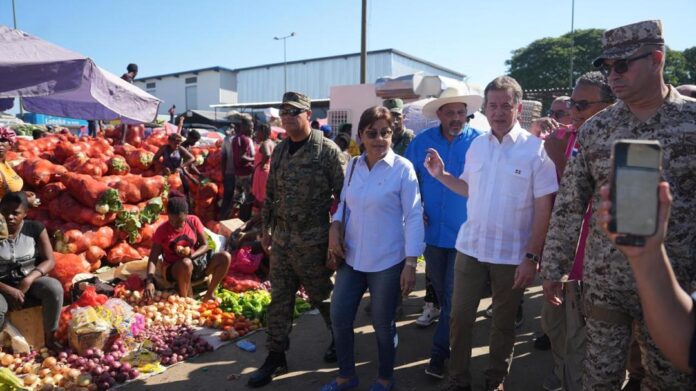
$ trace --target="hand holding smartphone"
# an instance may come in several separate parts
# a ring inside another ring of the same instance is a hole
[[[654,235],[657,230],[658,218],[658,186],[662,173],[662,149],[659,141],[633,140],[619,140],[613,145],[612,158],[613,164],[611,186],[611,220],[608,227],[610,232],[619,234],[615,242],[620,245],[645,246],[645,237]]]

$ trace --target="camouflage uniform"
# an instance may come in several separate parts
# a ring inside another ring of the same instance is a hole
[[[413,131],[404,127],[402,122],[402,132],[400,135],[394,134],[392,138],[392,149],[397,155],[404,156],[405,152],[412,140],[414,139],[415,135]],[[383,101],[383,106],[389,109],[394,114],[403,115],[403,99],[388,99]]]
[[[619,102],[594,116],[581,127],[578,139],[580,146],[578,155],[570,161],[562,179],[560,189],[556,199],[545,247],[541,274],[545,280],[564,281],[571,269],[582,219],[588,200],[593,202],[593,221],[587,244],[584,269],[584,297],[587,320],[587,345],[584,384],[584,390],[617,390],[623,381],[625,364],[630,341],[632,319],[639,320],[640,326],[637,337],[641,346],[646,376],[642,384],[649,389],[670,390],[694,389],[689,376],[679,372],[661,356],[647,332],[630,264],[602,232],[596,223],[596,210],[600,202],[599,188],[608,182],[611,169],[611,151],[613,143],[620,139],[639,139],[660,140],[664,151],[663,174],[673,190],[674,204],[665,245],[678,280],[690,293],[696,286],[696,264],[693,260],[696,235],[696,175],[696,100],[680,96],[670,85],[668,96],[655,115],[643,123],[633,115],[625,103]]]
[[[330,319],[329,304],[324,302],[329,298],[333,285],[330,278],[333,272],[325,267],[330,219],[329,211],[332,204],[332,195],[338,195],[343,184],[344,174],[341,163],[341,151],[318,130],[312,130],[308,142],[293,154],[289,155],[289,141],[283,141],[274,150],[271,159],[272,163],[267,184],[267,193],[263,208],[264,228],[272,230],[273,244],[270,259],[270,279],[272,286],[272,300],[268,310],[268,350],[274,352],[283,352],[288,349],[296,291],[302,284],[310,298],[311,304],[319,309],[330,330]]]
[[[404,127],[402,134],[398,137],[394,134],[393,139],[392,149],[397,155],[404,156],[406,150],[411,141],[414,139],[415,135],[413,131],[409,129]]]

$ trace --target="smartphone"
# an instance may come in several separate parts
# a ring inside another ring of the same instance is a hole
[[[614,143],[612,154],[613,165],[611,189],[611,221],[609,225],[609,230],[620,235],[617,239],[617,244],[625,245],[642,246],[645,242],[645,237],[653,235],[657,231],[659,198],[658,187],[662,173],[662,147],[658,141],[635,140],[619,140]]]

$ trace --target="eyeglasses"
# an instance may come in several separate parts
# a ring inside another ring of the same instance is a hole
[[[573,107],[579,111],[583,111],[587,109],[591,104],[604,103],[609,103],[611,102],[601,101],[603,100],[597,101],[593,101],[583,100],[575,101],[571,99],[567,101],[567,107],[570,111]]]
[[[371,130],[366,130],[364,131],[364,135],[369,139],[376,139],[378,134],[384,139],[390,137],[393,133],[392,129],[388,128],[384,128],[380,130],[379,131],[370,129]]]
[[[295,117],[302,113],[306,111],[305,109],[295,108],[291,108],[289,109],[280,109],[279,111],[279,115],[282,116],[290,116]]]
[[[631,62],[650,56],[653,52],[649,52],[635,57],[630,58],[617,60],[611,65],[603,63],[599,67],[601,72],[608,76],[612,70],[619,74],[623,74],[627,72]]]
[[[549,110],[548,114],[549,116],[550,117],[558,119],[564,117],[571,114],[563,110]]]

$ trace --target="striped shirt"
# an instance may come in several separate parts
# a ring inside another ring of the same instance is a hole
[[[458,251],[487,263],[514,265],[520,264],[526,252],[532,228],[535,199],[556,192],[558,188],[555,166],[544,150],[542,141],[516,124],[500,143],[492,133],[486,133],[474,140],[466,155],[466,164],[460,178],[469,184],[469,196],[467,208],[468,219],[459,230],[456,245]]]

